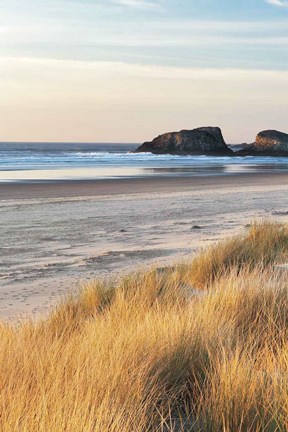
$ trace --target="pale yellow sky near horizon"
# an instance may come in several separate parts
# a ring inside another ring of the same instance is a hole
[[[143,142],[165,132],[207,126],[220,126],[227,143],[252,142],[259,130],[276,129],[288,132],[287,118],[288,102],[288,6],[286,0],[202,0],[101,0],[0,0],[0,141]]]
[[[168,131],[193,128],[207,125],[220,126],[228,143],[251,142],[258,131],[265,129],[280,129],[285,120],[287,99],[283,87],[287,88],[288,76],[287,72],[255,70],[198,68],[178,68],[172,67],[134,65],[118,62],[77,61],[21,58],[0,58],[1,76],[0,87],[1,97],[0,104],[1,118],[0,141],[71,141],[94,142],[140,142],[151,139],[156,135]],[[272,110],[274,114],[273,121],[269,118]]]

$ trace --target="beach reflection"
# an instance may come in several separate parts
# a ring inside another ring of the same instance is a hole
[[[146,168],[145,172],[153,173],[155,175],[180,175],[184,176],[203,175],[214,175],[237,174],[252,173],[269,172],[288,171],[288,160],[287,163],[279,164],[226,164],[208,165],[210,164],[205,165],[184,167],[154,168]]]
[[[261,165],[251,164],[239,164],[197,165],[177,167],[109,167],[77,168],[66,169],[34,170],[14,170],[0,171],[0,182],[40,182],[68,180],[85,180],[142,177],[165,177],[207,176],[235,174],[270,172],[288,171],[288,163],[286,164],[265,164]]]

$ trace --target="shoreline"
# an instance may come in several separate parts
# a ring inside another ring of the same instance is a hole
[[[88,197],[108,195],[114,196],[129,193],[133,193],[140,194],[152,192],[179,192],[179,186],[182,192],[192,190],[198,187],[210,187],[215,188],[229,185],[240,186],[253,184],[256,185],[277,184],[279,181],[288,184],[288,174],[281,172],[261,172],[257,173],[231,173],[223,175],[195,176],[179,176],[175,177],[167,176],[107,179],[85,180],[71,180],[31,182],[0,183],[0,201],[17,199],[52,198],[73,198],[85,196]]]

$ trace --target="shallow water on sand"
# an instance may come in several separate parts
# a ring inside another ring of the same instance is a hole
[[[153,155],[149,153],[134,154],[130,152],[136,148],[138,144],[117,144],[41,143],[0,143],[0,182],[31,182],[88,179],[163,176],[203,176],[261,172],[279,171],[288,173],[288,158],[282,157],[232,157]]]

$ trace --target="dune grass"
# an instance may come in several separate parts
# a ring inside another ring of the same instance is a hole
[[[244,235],[235,236],[222,242],[204,249],[188,266],[183,265],[182,274],[184,271],[187,282],[198,288],[206,288],[216,279],[220,278],[233,267],[240,271],[243,267],[252,269],[256,266],[263,266],[263,268],[286,260],[288,256],[288,229],[287,225],[279,224],[263,220],[262,222],[256,222],[248,226],[248,232]]]
[[[90,281],[78,295],[65,300],[46,318],[39,322],[24,323],[15,328],[3,323],[0,328],[0,431],[13,431],[154,432],[190,431],[261,432],[284,431],[288,430],[288,271],[277,269],[273,264],[284,262],[288,251],[288,235],[286,226],[262,223],[251,227],[245,236],[230,240],[203,251],[193,262],[164,271],[152,270],[144,274],[133,275],[118,281]]]

